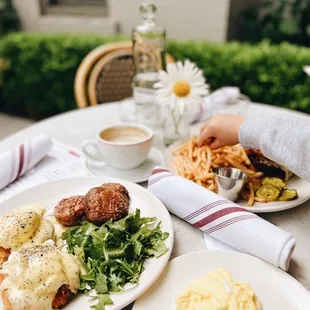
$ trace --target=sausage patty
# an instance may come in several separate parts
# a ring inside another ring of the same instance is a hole
[[[85,214],[84,209],[84,196],[78,195],[80,196],[74,196],[67,198],[63,199],[59,202],[55,208],[54,214],[57,221],[61,224],[65,226],[73,226],[77,224],[78,224],[78,222],[82,220]]]
[[[129,193],[125,186],[121,185],[123,184],[115,183],[106,183],[101,186],[101,187],[108,188],[112,190],[118,191],[124,195],[129,199]]]
[[[90,222],[100,225],[110,220],[118,220],[128,215],[129,203],[129,194],[126,188],[120,184],[116,183],[107,183],[99,187],[92,188],[85,196],[85,209],[86,219]]]

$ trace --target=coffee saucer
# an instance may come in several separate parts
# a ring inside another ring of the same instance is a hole
[[[140,166],[134,169],[130,170],[119,170],[107,165],[107,164],[89,159],[90,158],[86,159],[86,166],[91,173],[98,176],[104,176],[116,178],[136,183],[141,183],[147,181],[153,170],[156,165],[163,165],[163,155],[161,151],[154,147],[152,147],[148,156],[147,160]]]

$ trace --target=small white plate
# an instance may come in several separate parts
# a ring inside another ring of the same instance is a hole
[[[100,162],[98,162],[88,159],[86,161],[86,166],[94,175],[111,177],[121,179],[132,182],[139,183],[147,181],[156,165],[163,165],[163,154],[156,147],[152,147],[147,160],[140,166],[134,169],[130,170],[119,170]]]
[[[118,182],[124,185],[130,193],[130,211],[140,208],[142,217],[151,217],[155,216],[157,220],[162,222],[162,230],[169,233],[169,237],[166,239],[165,243],[169,250],[166,254],[157,259],[150,259],[145,262],[145,269],[139,278],[139,283],[135,289],[119,294],[114,294],[110,295],[115,305],[105,307],[108,310],[119,310],[132,302],[151,286],[161,273],[168,262],[173,246],[173,228],[170,215],[165,206],[154,196],[144,188],[136,184],[111,178],[103,177],[82,177],[78,178],[67,179],[43,184],[28,189],[8,199],[0,205],[0,215],[4,215],[10,212],[14,208],[20,207],[31,204],[39,204],[45,207],[46,210],[52,210],[60,199],[74,195],[87,193],[91,188],[109,182]],[[91,309],[90,299],[85,295],[80,294],[64,308],[68,310],[85,309]],[[0,301],[0,310],[4,309]]]
[[[249,283],[256,293],[262,304],[264,310],[308,310],[310,303],[310,293],[298,282],[283,271],[255,257],[237,252],[223,251],[213,251],[208,250],[204,251],[193,252],[177,257],[170,262],[162,274],[148,291],[145,293],[134,303],[133,310],[156,310],[160,309],[171,310],[175,310],[175,298],[183,293],[186,287],[216,268],[223,268],[231,272],[235,281],[245,282]]]
[[[263,203],[255,202],[254,206],[248,208],[247,202],[243,200],[238,200],[237,204],[243,207],[249,211],[255,213],[264,213],[281,211],[293,208],[300,205],[310,199],[310,183],[296,176],[288,181],[287,187],[293,189],[297,190],[298,198],[294,200],[285,202],[275,202]],[[164,167],[170,171],[174,172],[173,164],[173,160],[174,156],[171,152],[183,142],[180,141],[173,144],[165,151],[164,156]]]

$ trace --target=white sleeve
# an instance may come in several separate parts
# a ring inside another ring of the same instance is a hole
[[[268,158],[286,167],[300,177],[305,179],[310,182],[310,120],[291,118],[267,118],[263,119],[258,119],[248,120],[243,123],[239,131],[239,140],[242,146],[246,149],[259,149]]]

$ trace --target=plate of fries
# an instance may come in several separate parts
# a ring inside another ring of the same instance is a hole
[[[289,209],[297,206],[310,199],[310,183],[296,176],[288,180],[285,180],[285,191],[289,188],[296,192],[296,198],[289,201],[282,201],[278,198],[278,200],[268,201],[257,196],[257,191],[264,177],[263,172],[259,171],[255,169],[245,151],[240,144],[233,146],[226,146],[213,151],[207,146],[199,148],[197,145],[198,137],[191,137],[187,142],[181,141],[175,143],[168,148],[164,155],[164,162],[165,168],[200,185],[210,191],[217,192],[215,177],[211,170],[216,167],[232,167],[244,171],[248,176],[247,182],[241,192],[237,204],[252,212],[258,213],[273,212]]]

